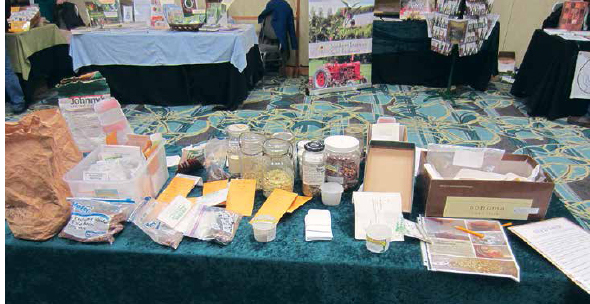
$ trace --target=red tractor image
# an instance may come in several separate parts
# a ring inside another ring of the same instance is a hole
[[[352,86],[358,83],[366,83],[367,79],[361,75],[360,68],[362,64],[358,61],[353,62],[341,63],[327,63],[317,69],[311,81],[314,88],[319,89],[331,87]]]

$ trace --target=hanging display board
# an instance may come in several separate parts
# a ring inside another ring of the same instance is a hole
[[[309,50],[309,82],[310,94],[314,95],[331,92],[362,88],[371,86],[371,69],[372,35],[374,0],[309,0],[310,39]]]

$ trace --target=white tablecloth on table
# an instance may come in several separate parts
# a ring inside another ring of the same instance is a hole
[[[149,66],[199,64],[231,62],[241,73],[247,66],[246,54],[258,41],[254,25],[248,24],[240,24],[239,29],[231,31],[207,32],[184,32],[164,30],[142,29],[120,29],[102,30],[79,33],[72,35],[70,46],[70,55],[73,61],[73,67],[75,71],[85,66],[96,65],[128,65]]]

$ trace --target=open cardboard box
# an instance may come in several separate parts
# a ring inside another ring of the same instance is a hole
[[[400,193],[402,201],[402,212],[411,212],[412,207],[414,183],[415,153],[415,144],[407,142],[407,131],[404,125],[399,125],[399,137],[400,141],[382,141],[372,140],[372,128],[370,125],[367,135],[367,155],[365,163],[365,170],[363,191],[370,192],[395,192]]]
[[[540,174],[545,177],[545,182],[511,181],[456,180],[446,179],[433,179],[424,167],[426,160],[427,152],[421,152],[419,183],[424,192],[425,214],[429,217],[485,218],[498,219],[525,220],[539,220],[544,218],[549,205],[554,187],[554,183],[548,175],[541,170]],[[538,163],[528,155],[504,154],[501,164],[494,172],[503,174],[511,172],[523,176],[529,176]]]

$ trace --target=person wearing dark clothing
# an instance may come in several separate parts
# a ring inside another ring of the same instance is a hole
[[[272,26],[277,36],[282,49],[286,50],[290,49],[297,50],[298,46],[297,40],[295,32],[293,11],[289,4],[284,0],[270,0],[267,4],[265,8],[258,17],[258,23],[263,23],[263,22],[267,16],[272,15]]]
[[[12,108],[13,113],[18,114],[25,112],[27,108],[24,98],[24,94],[20,85],[18,78],[14,72],[11,66],[10,59],[8,55],[8,51],[5,45],[5,93],[8,97],[8,101]],[[11,5],[11,0],[5,0],[6,12],[5,19],[6,23],[5,32],[9,32],[9,27],[8,20],[10,17],[11,13],[10,9]]]

